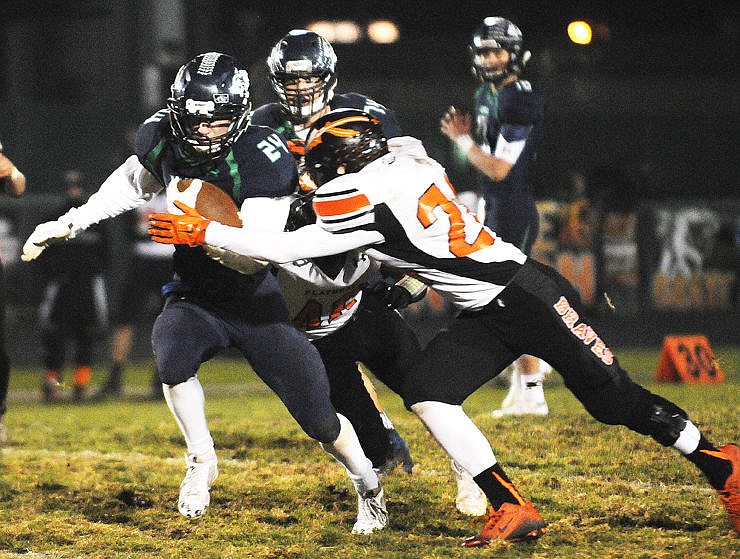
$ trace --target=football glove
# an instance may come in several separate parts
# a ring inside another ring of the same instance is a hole
[[[23,251],[21,257],[22,261],[28,262],[37,259],[45,248],[53,244],[65,241],[72,237],[72,224],[56,220],[38,224],[23,246]]]
[[[420,281],[405,275],[402,279],[393,284],[389,284],[383,281],[379,281],[366,289],[366,291],[379,298],[382,303],[388,308],[393,309],[405,309],[409,304],[417,302],[425,297],[427,290],[427,286]]]
[[[150,227],[147,232],[155,242],[166,244],[180,244],[192,246],[205,245],[205,232],[211,221],[205,218],[196,210],[175,199],[174,203],[177,208],[183,211],[182,215],[166,213],[153,213],[149,215],[148,222]]]

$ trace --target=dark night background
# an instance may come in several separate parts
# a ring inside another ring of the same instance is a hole
[[[617,2],[601,0],[569,2],[568,6],[531,0],[505,3],[470,1],[446,2],[323,2],[207,0],[142,0],[55,2],[33,0],[4,7],[0,28],[0,134],[8,152],[29,175],[29,192],[54,191],[64,168],[80,168],[96,184],[121,157],[123,132],[162,105],[177,66],[201,52],[214,49],[232,53],[250,69],[254,105],[273,100],[265,75],[264,60],[272,44],[287,31],[316,19],[352,19],[363,25],[374,19],[391,18],[401,27],[401,42],[389,46],[368,43],[335,46],[339,59],[339,91],[360,91],[396,110],[407,132],[423,139],[432,155],[444,162],[465,189],[471,177],[456,168],[447,141],[438,133],[438,119],[449,104],[468,108],[474,86],[466,47],[472,31],[486,15],[503,15],[518,23],[534,56],[525,75],[547,92],[547,135],[537,171],[537,192],[544,197],[556,192],[572,169],[588,172],[595,166],[620,166],[639,179],[638,196],[729,196],[737,193],[737,128],[740,111],[738,64],[738,3],[727,0]],[[588,20],[595,28],[595,40],[589,47],[570,44],[564,31],[568,21],[576,18]],[[160,79],[159,88],[143,96],[142,69],[152,69]]]

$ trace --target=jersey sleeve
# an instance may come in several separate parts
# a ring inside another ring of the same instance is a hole
[[[498,113],[500,122],[504,124],[526,126],[531,126],[543,119],[544,111],[544,104],[542,96],[532,88],[531,84],[525,80],[518,80],[505,87],[500,91]]]
[[[169,125],[169,119],[167,110],[163,109],[155,113],[141,124],[137,130],[135,145],[135,152],[141,164],[163,184],[165,183],[162,173],[162,168],[158,163],[163,156],[165,144],[165,128],[168,129]]]
[[[402,136],[403,134],[402,128],[394,111],[366,96],[358,93],[353,92],[337,96],[336,103],[332,103],[332,108],[352,108],[360,110],[367,113],[376,118],[380,121],[387,138]]]
[[[317,218],[317,224],[324,229],[333,233],[347,233],[360,230],[373,230],[375,223],[375,208],[365,194],[352,186],[350,181],[343,180],[350,177],[340,177],[324,185],[317,190],[313,200],[313,208]]]

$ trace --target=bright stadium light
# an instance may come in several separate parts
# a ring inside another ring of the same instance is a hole
[[[335,21],[319,20],[306,26],[307,29],[320,35],[331,43],[357,43],[362,37],[363,33],[360,25],[353,21],[346,20],[340,21]]]
[[[567,29],[568,36],[573,43],[581,45],[586,45],[590,43],[592,39],[592,30],[590,25],[585,21],[578,20],[580,21],[573,21],[568,24]]]
[[[377,20],[370,23],[367,28],[367,35],[370,40],[375,43],[388,44],[393,43],[398,41],[400,36],[400,31],[398,27],[394,22],[387,20]]]

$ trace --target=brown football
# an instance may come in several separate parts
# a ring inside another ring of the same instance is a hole
[[[241,227],[242,223],[237,205],[228,194],[213,184],[199,179],[180,179],[177,184],[177,199],[195,208],[204,217],[230,226]]]

